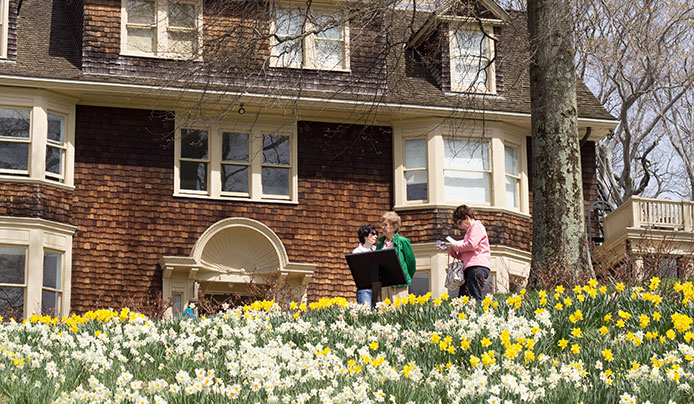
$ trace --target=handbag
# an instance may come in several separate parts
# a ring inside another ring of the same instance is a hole
[[[446,269],[447,274],[446,275],[444,286],[445,287],[450,290],[456,289],[462,286],[465,282],[464,272],[464,268],[463,264],[460,260],[454,259],[453,262],[450,262],[450,254],[448,260],[448,265]]]

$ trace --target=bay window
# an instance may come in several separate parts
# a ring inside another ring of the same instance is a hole
[[[349,70],[349,31],[348,24],[337,14],[325,11],[313,10],[307,13],[301,8],[292,9],[278,8],[275,12],[271,30],[273,34],[271,45],[271,65],[275,67],[309,68],[314,69],[337,70]]]
[[[176,142],[175,195],[207,197],[218,199],[262,200],[297,202],[297,189],[296,180],[297,166],[295,124],[288,130],[286,125],[256,124],[241,122],[233,122],[214,129],[198,129],[181,128]]]
[[[121,53],[134,56],[141,56],[179,59],[183,58],[198,57],[202,46],[202,2],[198,0],[121,0]]]
[[[71,254],[72,236],[76,228],[72,226],[35,218],[0,217],[0,316],[5,317],[25,318],[32,314],[49,314],[55,316],[65,316],[69,311],[70,300],[69,295],[71,271]]]
[[[487,123],[480,127],[480,121],[447,119],[408,120],[394,125],[394,195],[395,209],[408,209],[453,208],[462,204],[493,210],[500,209],[525,215],[529,214],[529,203],[525,141],[527,134],[521,129],[498,123]]]
[[[59,185],[72,186],[73,182],[75,103],[70,98],[33,90],[3,89],[0,93],[0,178],[4,181],[36,181]]]

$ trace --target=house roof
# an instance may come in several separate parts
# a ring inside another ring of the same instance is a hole
[[[393,62],[398,56],[388,59],[387,89],[384,94],[336,93],[301,89],[302,96],[308,97],[338,99],[353,102],[377,102],[425,107],[458,108],[526,114],[530,114],[527,39],[527,21],[523,13],[508,13],[494,9],[506,22],[501,32],[497,47],[504,57],[498,61],[497,69],[502,73],[502,91],[497,95],[466,95],[443,90],[424,74],[410,74],[402,60]],[[17,20],[17,59],[0,63],[0,82],[7,77],[55,79],[78,83],[82,82],[131,85],[157,85],[162,83],[155,77],[115,74],[110,74],[109,66],[103,66],[102,74],[87,73],[81,66],[81,56],[70,24],[71,16],[64,2],[60,0],[23,0]],[[604,120],[614,120],[583,83],[578,79],[577,96],[579,117]],[[219,87],[219,91],[228,91],[231,86],[187,83],[173,84],[187,88],[209,88]],[[418,14],[417,19],[421,31],[426,28],[428,14]],[[272,89],[271,93],[289,96],[297,93],[293,90]],[[400,33],[410,39],[415,35],[411,31]],[[403,47],[399,52],[407,52]]]

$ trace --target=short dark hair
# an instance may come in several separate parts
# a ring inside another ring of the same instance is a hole
[[[360,243],[364,243],[367,236],[368,236],[373,232],[377,232],[377,231],[376,227],[371,224],[365,224],[360,226],[357,232],[360,242]]]
[[[466,219],[468,217],[475,220],[475,215],[472,209],[466,205],[459,205],[454,211],[452,215],[453,223],[457,224],[461,221]]]

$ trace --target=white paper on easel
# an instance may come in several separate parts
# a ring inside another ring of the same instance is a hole
[[[447,236],[446,239],[448,242],[452,244],[456,242],[456,240],[449,236]]]

